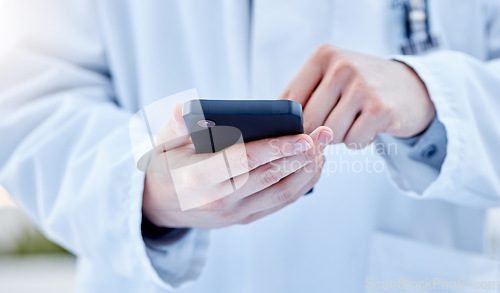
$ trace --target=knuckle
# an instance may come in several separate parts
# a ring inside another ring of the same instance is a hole
[[[316,172],[317,166],[314,164],[309,164],[305,166],[301,169],[301,173],[302,172],[308,175],[308,176],[312,176],[309,174],[314,174],[315,170]]]
[[[242,225],[247,225],[255,221],[257,217],[255,216],[257,215],[251,215],[246,217],[245,217],[237,222],[239,223],[237,224]]]
[[[346,57],[338,57],[340,58],[336,59],[333,69],[335,79],[336,78],[341,74],[357,75],[358,74],[358,70],[354,63],[350,58]]]
[[[223,210],[219,212],[219,219],[225,222],[233,222],[237,220],[239,216],[239,213],[231,209],[226,209],[228,210]]]
[[[288,141],[282,141],[277,149],[278,151],[277,155],[279,156],[277,157],[287,157],[289,153],[288,147],[289,148],[291,147],[291,143]]]
[[[247,170],[252,169],[254,164],[254,156],[247,152],[243,152],[240,157],[240,163],[243,168]]]
[[[327,43],[323,43],[316,48],[312,55],[312,57],[311,61],[316,64],[322,64],[325,62],[325,58],[328,59],[332,57],[335,51],[335,49],[333,45]]]
[[[285,89],[281,94],[279,98],[279,99],[286,100],[293,100],[296,96],[296,94],[292,91],[294,90],[289,89]]]
[[[367,102],[365,111],[370,115],[375,116],[387,115],[389,111],[388,107],[380,98],[374,97],[375,98],[371,98],[369,102]]]
[[[267,160],[271,158],[275,158],[274,159],[288,156],[291,150],[289,149],[293,146],[291,141],[287,139],[277,138],[273,138],[268,141],[269,143],[265,147],[261,148],[261,152],[263,153],[266,158],[262,163]]]
[[[337,70],[337,68],[333,69],[335,70],[329,70],[325,75],[322,81],[326,86],[326,87],[331,88],[337,83],[338,83],[340,75],[344,73],[343,71]]]
[[[314,156],[313,152],[309,151],[306,152],[305,153],[304,151],[303,156],[307,163],[308,161],[308,163],[311,162],[313,160]]]
[[[335,48],[334,47],[334,46],[328,43],[321,43],[316,49],[314,53],[314,55],[318,55],[323,56],[329,55],[333,53]]]
[[[388,114],[388,127],[384,130],[391,133],[395,133],[398,132],[401,128],[401,124],[402,126],[401,120],[395,117],[395,115]]]
[[[286,203],[292,200],[293,198],[294,193],[290,190],[288,189],[285,189],[281,190],[277,193],[275,198],[277,204],[281,204]]]
[[[364,103],[367,101],[371,101],[369,100],[375,98],[374,92],[366,79],[362,77],[357,77],[351,81],[350,90],[352,94],[351,97],[356,100],[354,101],[360,103]]]
[[[262,173],[262,174],[260,179],[262,184],[262,185],[267,186],[273,185],[273,184],[277,183],[280,179],[279,173],[277,169],[273,166],[269,167]]]
[[[369,105],[371,101],[375,100],[379,100],[376,102],[382,102],[381,98],[380,97],[377,92],[376,87],[368,80],[364,77],[357,77],[353,82],[352,89],[354,92],[357,99],[362,101],[364,103]]]
[[[353,83],[353,89],[357,92],[363,92],[363,93],[367,92],[368,85],[367,81],[363,78],[356,78]]]

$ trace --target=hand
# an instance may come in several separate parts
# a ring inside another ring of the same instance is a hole
[[[143,198],[143,211],[149,220],[159,226],[175,228],[180,227],[214,228],[237,224],[246,224],[273,213],[294,202],[309,190],[319,179],[324,159],[322,152],[325,146],[329,144],[334,136],[330,128],[320,127],[309,136],[304,134],[256,141],[243,144],[236,144],[224,150],[232,177],[228,175],[226,163],[215,160],[218,154],[196,154],[181,115],[182,105],[176,105],[172,119],[162,129],[158,140],[161,144],[154,150],[146,176]],[[182,196],[197,199],[217,199],[207,204],[182,211],[180,201]]]
[[[304,109],[304,123],[306,134],[321,125],[329,126],[334,132],[333,143],[344,143],[351,148],[362,148],[368,145],[381,133],[387,133],[399,137],[411,137],[425,130],[435,116],[435,109],[424,84],[411,68],[400,62],[383,59],[345,50],[329,45],[321,45],[313,54],[289,84],[281,95],[281,99],[288,99],[296,101],[302,104]]]

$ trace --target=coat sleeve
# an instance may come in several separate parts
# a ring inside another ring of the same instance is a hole
[[[161,247],[162,254],[147,249],[141,234],[142,200],[144,173],[137,170],[132,152],[128,129],[132,111],[122,108],[115,97],[106,62],[105,49],[99,33],[97,14],[93,1],[39,0],[12,1],[2,1],[0,26],[0,182],[10,193],[19,207],[28,213],[44,234],[80,257],[90,260],[97,265],[109,268],[120,275],[154,283],[165,288],[177,287],[197,277],[202,264],[200,255],[206,245],[205,231],[194,230],[178,241]]]
[[[496,1],[491,10],[485,32],[488,36],[489,60],[482,61],[460,52],[452,51],[441,51],[424,56],[396,56],[394,59],[405,63],[414,69],[426,85],[437,112],[437,118],[444,128],[436,131],[433,139],[426,139],[426,143],[418,143],[416,149],[403,144],[399,154],[385,156],[389,164],[392,177],[399,188],[415,198],[435,198],[470,206],[487,207],[500,205],[500,157],[497,150],[500,144],[500,4]],[[435,154],[446,154],[441,166],[437,166],[427,159]]]

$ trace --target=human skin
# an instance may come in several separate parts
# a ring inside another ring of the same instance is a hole
[[[148,219],[158,226],[176,228],[186,227],[195,228],[218,228],[238,224],[247,224],[273,213],[293,203],[314,186],[318,180],[325,160],[323,151],[333,138],[332,130],[327,127],[320,127],[309,135],[305,134],[266,139],[234,145],[224,150],[228,160],[231,177],[226,170],[227,166],[211,159],[215,154],[196,154],[181,114],[182,105],[177,105],[170,121],[163,126],[159,135],[159,145],[153,152],[146,176],[143,197],[143,212]],[[219,199],[192,209],[182,210],[178,198],[184,194],[195,198],[210,195]],[[237,189],[233,191],[231,182],[236,182]]]
[[[318,47],[287,86],[280,97],[301,103],[304,110],[304,126],[307,134],[319,126],[328,126],[333,130],[334,134],[333,144],[345,143],[347,147],[356,149],[366,147],[381,133],[387,133],[397,137],[407,138],[417,135],[426,129],[435,116],[435,109],[424,84],[415,72],[408,66],[397,61],[380,58],[343,49],[327,44],[323,44]]]

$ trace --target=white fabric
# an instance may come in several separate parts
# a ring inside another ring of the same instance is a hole
[[[500,60],[491,61],[484,63],[462,53],[451,51],[443,51],[423,57],[398,56],[397,59],[413,67],[427,85],[430,94],[437,110],[439,119],[444,125],[449,139],[447,147],[447,156],[443,164],[438,178],[422,193],[422,197],[433,197],[446,199],[461,204],[482,206],[486,207],[500,204],[500,158],[498,154],[498,147],[500,143],[500,125],[497,111],[500,107]],[[401,176],[413,180],[420,177],[418,167],[411,168],[407,165],[399,169]],[[496,57],[500,57],[500,51]]]
[[[313,194],[277,213],[250,225],[212,230],[209,248],[207,231],[194,230],[170,247],[161,247],[164,253],[147,253],[140,231],[142,195],[144,175],[136,169],[128,132],[128,123],[133,113],[161,98],[186,89],[197,88],[201,98],[234,99],[274,99],[317,46],[325,42],[349,49],[381,56],[397,55],[403,34],[402,12],[388,0],[326,1],[254,0],[252,12],[248,1],[167,1],[13,0],[3,2],[0,29],[0,182],[49,237],[80,256],[78,292],[159,292],[184,285],[183,292],[361,292],[366,289],[366,278],[379,278],[386,271],[397,278],[399,266],[408,268],[400,276],[419,278],[435,276],[434,262],[424,260],[413,266],[409,259],[387,259],[379,252],[388,241],[373,241],[379,233],[405,240],[396,242],[402,251],[424,256],[440,249],[466,253],[443,254],[443,264],[453,260],[454,266],[441,266],[449,277],[487,279],[496,273],[490,266],[470,265],[476,259],[484,259],[484,207],[498,203],[498,158],[493,151],[498,144],[499,128],[494,116],[499,110],[499,91],[498,61],[486,61],[500,56],[500,4],[496,0],[462,1],[459,5],[453,0],[431,1],[431,26],[441,40],[443,52],[420,58],[400,58],[416,69],[429,88],[448,137],[447,156],[439,175],[424,165],[419,173],[430,180],[421,200],[406,196],[393,186],[383,161],[372,148],[354,153],[339,145],[327,148],[327,168]],[[414,182],[414,161],[397,166],[408,182]],[[390,166],[401,163],[392,159]]]

